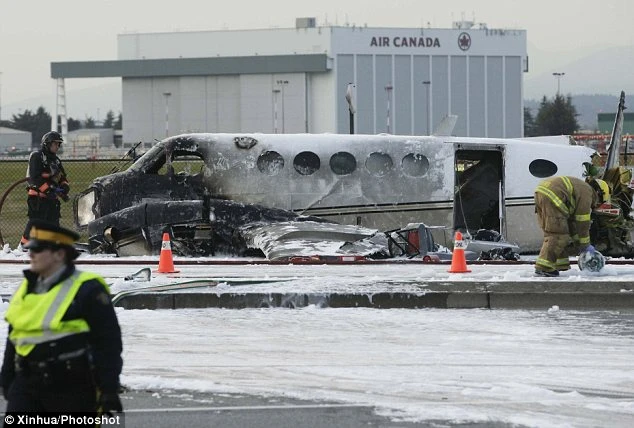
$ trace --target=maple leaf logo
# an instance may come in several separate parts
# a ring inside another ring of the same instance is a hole
[[[465,32],[462,32],[458,37],[458,45],[461,50],[465,51],[469,49],[471,45],[471,38],[469,34]]]

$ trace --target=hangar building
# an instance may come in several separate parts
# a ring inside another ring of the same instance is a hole
[[[371,28],[364,26],[317,26],[314,18],[297,18],[296,27],[252,30],[119,34],[118,39],[118,59],[110,61],[56,62],[51,64],[51,75],[57,82],[57,114],[65,116],[64,78],[122,77],[123,142],[148,141],[187,132],[342,133],[381,133],[424,135],[432,132],[447,114],[458,116],[453,135],[480,137],[519,137],[523,135],[523,72],[528,71],[526,31],[490,29],[470,22],[458,22],[450,29],[418,28]],[[351,93],[355,113],[350,114],[346,93]]]

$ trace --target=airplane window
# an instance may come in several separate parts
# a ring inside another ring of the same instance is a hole
[[[402,158],[402,167],[405,174],[409,176],[416,177],[424,176],[429,169],[429,163],[428,158],[421,154],[417,154],[411,153]]]
[[[204,161],[198,153],[183,152],[181,153],[173,153],[172,159],[170,164],[175,174],[188,175],[196,174],[202,171],[205,165]],[[166,175],[168,171],[167,165],[166,163],[161,166],[158,172],[159,175]]]
[[[355,171],[356,167],[356,160],[353,155],[347,152],[339,152],[332,155],[330,159],[330,167],[333,172],[338,175],[343,175],[350,174]]]
[[[314,173],[319,170],[320,166],[320,161],[319,156],[312,152],[304,151],[295,156],[293,163],[295,169],[299,174],[304,175],[310,175]]]
[[[261,172],[267,175],[273,176],[278,174],[284,167],[284,160],[280,154],[274,151],[265,151],[258,157],[257,162],[257,166],[260,171]]]
[[[393,166],[393,162],[391,158],[388,154],[384,153],[376,152],[372,152],[368,157],[365,164],[367,169],[372,175],[380,177],[384,176],[391,170]]]
[[[529,165],[529,172],[534,176],[540,178],[546,178],[552,176],[556,174],[558,170],[557,165],[551,161],[543,159],[534,159]]]

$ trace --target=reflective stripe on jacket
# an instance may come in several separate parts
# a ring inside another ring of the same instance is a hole
[[[87,280],[98,279],[103,282],[100,276],[87,272],[75,271],[75,273],[62,282],[52,287],[45,293],[38,294],[32,293],[27,293],[28,280],[24,280],[12,298],[6,313],[5,318],[12,328],[9,338],[14,345],[18,355],[26,356],[39,344],[60,339],[71,335],[90,332],[90,327],[84,319],[62,320],[66,312],[73,301],[82,284]]]
[[[590,244],[589,233],[592,208],[597,202],[595,193],[591,186],[584,181],[575,177],[559,176],[547,179],[541,182],[534,191],[543,195],[548,198],[557,209],[566,215],[573,224],[573,239],[580,244]]]

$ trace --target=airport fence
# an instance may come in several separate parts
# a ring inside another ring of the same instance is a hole
[[[24,230],[27,220],[27,202],[26,183],[21,183],[12,188],[14,184],[25,177],[28,164],[28,156],[20,159],[0,159],[0,197],[4,198],[0,213],[0,229],[1,245],[9,244],[11,249],[15,249]],[[61,158],[71,186],[70,199],[67,203],[62,201],[60,225],[75,230],[72,207],[74,194],[75,195],[88,188],[92,181],[97,177],[107,175],[117,168],[124,171],[130,164],[130,162],[119,159],[78,160]],[[82,240],[86,240],[87,236],[82,236]]]

